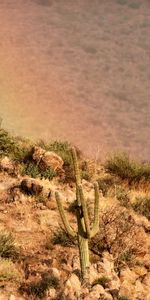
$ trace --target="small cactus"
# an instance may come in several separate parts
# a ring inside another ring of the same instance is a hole
[[[77,156],[76,152],[74,148],[72,148],[71,151],[74,169],[76,182],[76,208],[77,228],[77,232],[74,231],[71,227],[68,220],[66,215],[58,192],[55,193],[57,203],[60,215],[66,231],[68,234],[74,237],[77,236],[78,240],[79,253],[80,257],[81,272],[82,278],[83,283],[88,281],[89,258],[89,253],[88,242],[90,238],[94,237],[94,235],[98,232],[99,226],[99,190],[97,182],[94,183],[95,199],[94,216],[94,220],[92,228],[91,228],[89,219],[88,212],[82,186],[81,181],[80,173],[78,163]]]

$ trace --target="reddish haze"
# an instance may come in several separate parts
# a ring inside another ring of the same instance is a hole
[[[150,2],[146,0],[137,1],[121,0],[37,0],[0,0],[0,114],[3,119],[3,126],[15,134],[37,138],[69,140],[79,146],[87,154],[95,156],[99,148],[99,156],[103,157],[106,153],[116,149],[123,149],[144,160],[149,160],[150,148],[150,90],[149,86],[150,72],[150,37],[149,33],[150,23]]]

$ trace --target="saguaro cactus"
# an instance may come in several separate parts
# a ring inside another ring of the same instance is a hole
[[[90,225],[90,223],[87,209],[86,202],[83,191],[78,163],[77,156],[76,152],[74,148],[72,148],[71,151],[74,169],[76,182],[76,208],[77,228],[77,232],[74,231],[71,227],[68,220],[66,215],[58,192],[55,193],[57,203],[60,215],[66,231],[68,234],[74,237],[77,236],[78,240],[79,253],[80,257],[81,273],[83,282],[87,282],[88,280],[89,258],[89,252],[88,243],[89,239],[93,237],[97,232],[99,228],[99,191],[97,181],[94,185],[95,200],[94,213],[94,219],[93,226]]]

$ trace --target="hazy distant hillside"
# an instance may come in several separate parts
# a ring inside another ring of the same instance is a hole
[[[0,0],[0,39],[1,43],[0,54],[0,101],[1,109],[0,114],[3,118],[3,125],[15,133],[30,136],[48,138],[59,138],[72,141],[88,154],[95,154],[98,150],[101,157],[108,151],[115,149],[125,149],[145,160],[149,158],[150,141],[149,137],[150,133],[150,90],[149,86],[150,72],[149,64],[150,46],[149,30],[150,26],[149,14],[150,10],[150,2],[146,0],[110,0],[106,1],[92,0],[79,0],[75,1],[69,0],[56,1],[36,0],[19,1],[15,0]]]

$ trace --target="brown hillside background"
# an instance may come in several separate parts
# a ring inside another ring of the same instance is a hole
[[[150,0],[144,0],[63,0],[0,0],[0,115],[3,119],[3,127],[16,134],[36,138],[69,140],[79,146],[86,154],[95,156],[97,152],[100,157],[115,149],[123,149],[128,151],[133,155],[145,160],[149,160],[150,138],[150,90],[149,86],[150,72]]]

